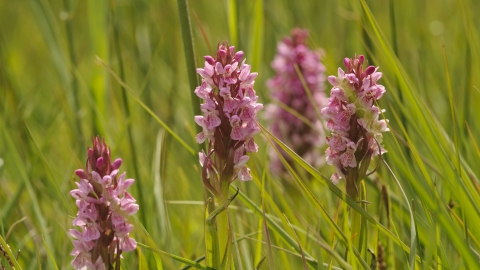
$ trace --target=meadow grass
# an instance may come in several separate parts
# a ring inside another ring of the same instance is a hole
[[[188,1],[184,0],[130,1],[21,0],[0,2],[0,242],[7,254],[0,253],[0,264],[11,270],[7,256],[16,269],[70,269],[72,242],[68,233],[76,213],[75,200],[68,194],[75,186],[75,169],[84,168],[90,137],[100,134],[110,146],[113,158],[121,157],[128,176],[137,180],[130,190],[141,208],[132,220],[135,230],[131,233],[139,243],[135,252],[125,253],[121,269],[205,269],[205,202],[209,194],[203,187],[197,153],[202,147],[194,141],[198,127],[192,119],[198,112],[199,101],[192,93],[199,80],[194,67],[202,67],[203,57],[224,40],[244,51],[252,70],[259,73],[255,85],[260,103],[272,103],[265,81],[274,75],[270,64],[276,52],[276,43],[296,26],[310,29],[309,47],[323,49],[327,75],[335,75],[344,58],[364,54],[372,65],[379,66],[387,93],[378,103],[383,108],[391,131],[384,134],[385,153],[376,172],[364,180],[368,203],[362,206],[346,195],[344,181],[334,186],[329,178],[334,169],[328,166],[314,168],[269,132],[269,123],[260,117],[262,132],[256,135],[259,152],[251,156],[248,164],[254,179],[248,182],[234,181],[230,194],[240,191],[228,209],[235,235],[232,252],[235,269],[369,269],[373,257],[367,249],[387,263],[389,269],[480,269],[480,148],[480,75],[480,20],[480,2],[473,0],[377,1],[363,0],[316,1],[262,0]],[[283,177],[273,176],[269,170],[268,149],[275,145],[293,161],[285,164],[288,174]],[[354,246],[348,217],[353,210],[362,217],[365,240],[361,250]],[[379,257],[379,241],[384,251]]]

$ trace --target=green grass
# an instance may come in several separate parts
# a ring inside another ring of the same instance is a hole
[[[241,191],[229,208],[237,242],[233,247],[235,269],[335,269],[355,269],[370,265],[372,256],[365,249],[357,250],[352,244],[348,220],[351,211],[359,211],[368,234],[364,245],[377,255],[377,242],[381,241],[385,249],[384,257],[390,269],[480,269],[480,190],[480,120],[480,64],[480,2],[474,0],[376,1],[369,0],[307,1],[270,0],[181,1],[167,0],[81,1],[21,0],[0,2],[0,243],[9,245],[8,255],[20,269],[70,269],[72,243],[68,233],[77,207],[68,192],[75,187],[74,170],[84,166],[90,138],[96,134],[105,137],[114,157],[121,157],[128,176],[137,179],[131,190],[141,209],[133,221],[136,228],[132,235],[140,244],[135,252],[124,254],[122,269],[180,269],[188,265],[205,270],[204,224],[206,194],[202,185],[195,138],[197,127],[192,119],[199,100],[193,100],[194,66],[203,66],[203,55],[210,54],[208,43],[215,49],[217,43],[225,40],[243,51],[253,70],[259,73],[255,85],[261,103],[271,103],[265,83],[273,74],[270,64],[276,51],[276,43],[296,25],[310,29],[309,46],[324,49],[327,75],[335,75],[344,58],[364,53],[371,64],[379,66],[387,92],[378,105],[386,110],[391,132],[384,135],[387,152],[377,172],[365,180],[368,204],[363,209],[345,194],[344,182],[336,186],[329,181],[330,167],[313,168],[268,133],[269,123],[259,118],[266,130],[255,137],[261,149],[248,162],[255,179],[246,183],[234,182]],[[270,142],[277,142],[294,160],[285,178],[270,175],[267,150],[273,146]],[[190,35],[181,29],[187,14],[190,18],[192,48],[185,50],[184,40]],[[10,270],[6,259],[0,255],[0,263]],[[188,3],[188,15],[181,2]],[[347,250],[356,256],[344,257]]]

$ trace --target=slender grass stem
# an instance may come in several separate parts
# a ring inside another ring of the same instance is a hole
[[[399,58],[399,54],[397,38],[397,29],[395,15],[395,2],[396,1],[392,0],[389,6],[390,20],[392,32],[391,34],[392,36],[392,44],[393,52],[397,58],[398,56]],[[404,113],[401,113],[400,118],[402,123],[406,130],[408,130],[408,124]],[[397,91],[399,100],[400,104],[404,104],[404,99],[402,91]],[[403,148],[406,154],[407,159],[411,162],[411,154],[408,150],[408,146],[406,146]],[[397,79],[399,78],[395,77],[394,82],[394,87],[397,88],[399,84]]]
[[[78,82],[77,77],[75,73],[76,66],[77,66],[74,48],[73,29],[72,24],[71,11],[72,13],[70,2],[69,0],[64,0],[64,6],[68,15],[65,20],[65,24],[67,36],[68,51],[70,59],[71,83],[71,89],[73,93],[73,109],[76,126],[77,143],[79,147],[77,150],[83,150],[85,141],[82,130],[81,119],[79,112],[80,107],[79,103],[78,88]]]
[[[199,85],[198,77],[196,73],[196,61],[194,49],[193,39],[191,31],[190,20],[188,12],[188,5],[187,0],[178,0],[177,3],[178,7],[181,30],[183,43],[184,47],[184,52],[186,64],[188,78],[190,87],[190,92],[192,103],[194,115],[201,115],[200,106],[200,102],[199,98],[195,95],[193,89]],[[195,124],[197,132],[201,132],[201,127]]]
[[[111,18],[113,26],[113,41],[115,50],[119,65],[119,76],[122,81],[125,81],[125,75],[123,62],[120,49],[118,29],[118,23],[115,12],[114,2],[112,0],[111,11]],[[140,176],[138,164],[137,159],[137,155],[133,139],[131,126],[130,121],[126,121],[127,125],[127,129],[129,141],[130,150],[132,157],[131,159],[133,163],[134,173],[136,177],[140,180]],[[126,90],[124,86],[120,85],[122,92],[122,99],[125,112],[127,119],[131,119],[131,115],[128,102]],[[142,184],[138,185],[139,200],[141,205],[146,205],[145,199],[143,195],[144,193],[143,189]],[[147,227],[145,214],[141,213],[141,217],[142,222],[146,228]]]
[[[232,262],[230,249],[227,245],[231,244],[230,238],[231,230],[228,219],[228,209],[219,214],[216,219],[217,225],[218,234],[218,238],[220,261],[222,261],[225,257],[227,262],[226,265],[231,265]],[[230,186],[228,182],[224,182],[221,187],[222,191],[222,198],[217,198],[219,204],[226,204],[229,197],[229,186]]]

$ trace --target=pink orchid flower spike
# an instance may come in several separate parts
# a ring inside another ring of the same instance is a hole
[[[80,179],[76,184],[78,188],[71,191],[71,196],[76,199],[76,204],[79,209],[73,223],[79,230],[70,229],[70,235],[74,238],[73,243],[74,247],[71,255],[75,257],[71,263],[74,269],[113,269],[113,264],[118,261],[123,252],[128,252],[136,249],[136,241],[128,235],[133,229],[133,225],[129,223],[128,217],[138,212],[139,207],[135,200],[126,190],[134,183],[134,179],[125,179],[125,173],[118,175],[118,170],[122,163],[122,159],[116,159],[112,164],[109,149],[103,140],[96,136],[93,140],[93,147],[88,149],[88,155],[86,169],[79,169],[74,172]]]

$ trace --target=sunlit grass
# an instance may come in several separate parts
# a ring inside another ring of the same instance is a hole
[[[17,269],[70,269],[71,238],[68,234],[76,207],[68,192],[74,187],[74,170],[84,167],[87,147],[93,135],[102,135],[111,147],[113,157],[123,157],[126,172],[137,180],[132,192],[141,209],[132,221],[136,228],[132,234],[140,244],[135,252],[124,254],[123,269],[180,269],[188,265],[204,270],[205,199],[209,196],[203,189],[195,139],[197,127],[192,119],[199,102],[192,99],[193,84],[199,80],[193,69],[203,64],[202,56],[211,54],[209,47],[226,40],[244,52],[253,70],[259,73],[254,86],[263,104],[272,102],[264,82],[273,75],[270,63],[276,51],[276,43],[295,26],[309,28],[311,37],[307,43],[313,48],[322,48],[328,75],[335,75],[345,56],[367,54],[369,63],[380,67],[387,92],[379,102],[390,122],[391,132],[383,136],[387,153],[383,156],[391,171],[381,161],[377,172],[365,179],[368,202],[365,209],[346,195],[344,182],[334,186],[328,178],[332,171],[329,167],[313,168],[268,132],[269,123],[259,118],[265,129],[256,137],[261,150],[248,161],[254,180],[232,184],[240,190],[229,211],[237,239],[233,249],[235,269],[303,269],[306,264],[309,269],[354,269],[371,265],[372,255],[366,250],[357,250],[352,244],[348,216],[357,210],[365,220],[368,233],[365,246],[378,255],[378,241],[382,242],[387,269],[479,269],[480,211],[480,172],[479,77],[480,36],[479,31],[480,2],[472,0],[446,1],[401,1],[376,1],[352,0],[330,1],[172,1],[41,1],[0,1],[0,241]],[[274,144],[290,157],[287,173],[283,178],[270,175],[267,150]],[[180,17],[185,20],[183,3],[188,3],[193,44],[191,53],[185,53]],[[0,252],[0,264],[11,270],[7,259]]]

